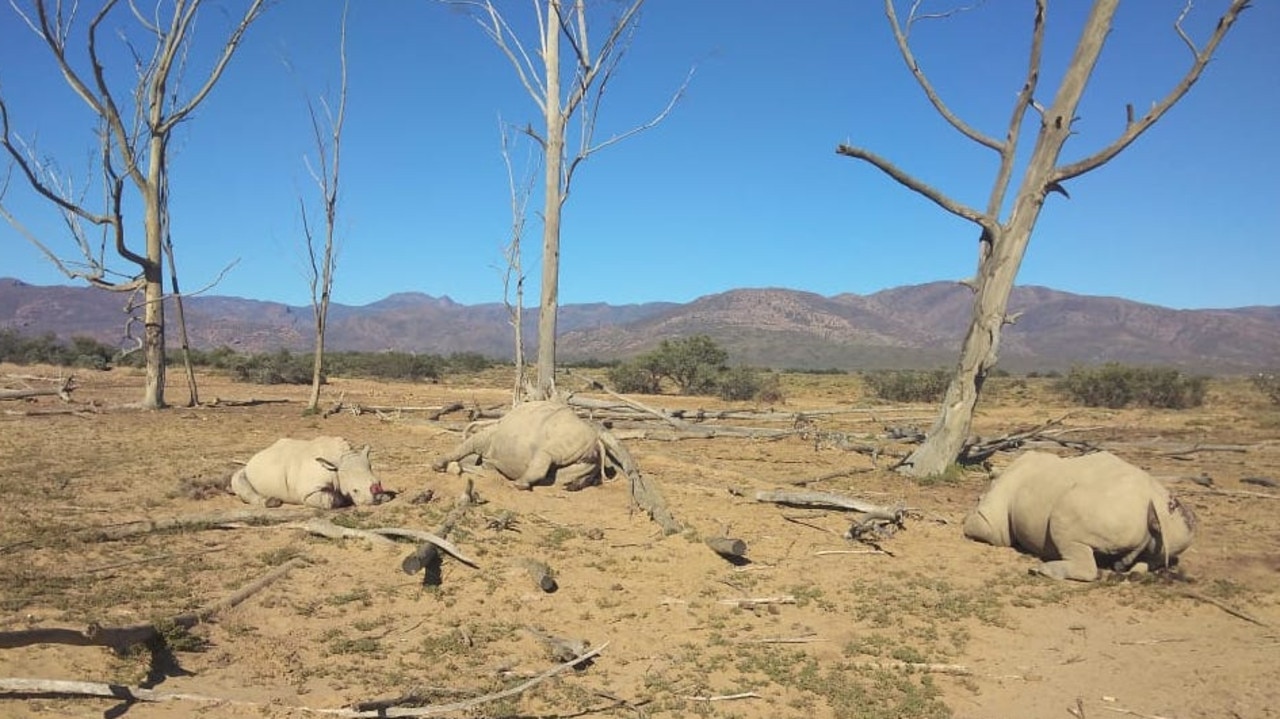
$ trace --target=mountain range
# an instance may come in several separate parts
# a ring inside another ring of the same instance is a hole
[[[845,294],[830,296],[779,288],[739,289],[705,296],[684,304],[661,302],[628,305],[568,304],[560,307],[558,353],[562,360],[624,359],[653,348],[663,339],[705,333],[728,351],[733,364],[800,369],[934,368],[953,364],[971,312],[972,292],[959,284],[940,282],[889,289],[867,295]],[[1022,286],[1013,291],[1008,310],[1022,315],[1002,333],[1000,366],[1014,371],[1059,370],[1075,365],[1108,362],[1171,366],[1189,371],[1228,374],[1274,369],[1280,362],[1280,307],[1264,306],[1229,309],[1178,310],[1116,298],[1078,295],[1042,287]],[[331,305],[326,346],[333,350],[392,350],[440,354],[475,352],[497,358],[512,357],[514,345],[510,311],[501,303],[466,305],[420,293],[397,293],[365,306]],[[32,285],[12,278],[0,278],[0,327],[27,335],[88,336],[111,345],[125,337],[125,296],[87,287]],[[311,307],[224,296],[196,296],[183,299],[192,346],[206,350],[225,345],[243,352],[310,349],[314,333]],[[536,343],[536,308],[524,311],[523,324],[529,355]]]

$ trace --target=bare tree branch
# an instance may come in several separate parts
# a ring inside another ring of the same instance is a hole
[[[1131,144],[1156,122],[1184,96],[1199,78],[1222,40],[1243,11],[1249,6],[1250,0],[1233,0],[1219,21],[1203,50],[1197,51],[1180,24],[1190,10],[1190,3],[1183,9],[1175,23],[1176,31],[1192,49],[1195,59],[1190,69],[1165,98],[1155,105],[1141,118],[1129,124],[1124,131],[1113,143],[1094,154],[1076,162],[1058,168],[1052,175],[1052,181],[1061,182],[1082,175],[1108,162]]]
[[[915,0],[909,12],[907,21],[905,25],[905,34],[909,36],[910,30],[916,22],[928,20],[945,19],[961,13],[968,12],[973,10],[984,4],[984,0],[980,0],[973,5],[957,7],[944,11],[932,13],[920,13],[919,8],[923,4],[923,0]]]
[[[587,65],[578,65],[583,74],[576,88],[565,101],[563,108],[565,116],[573,115],[603,67],[614,67],[610,62],[610,57],[614,52],[624,32],[630,31],[644,0],[634,0],[614,23],[608,36],[599,49],[594,61]],[[590,54],[585,54],[580,57],[580,62],[584,59],[590,60]],[[586,23],[581,18],[579,23]]]
[[[952,214],[975,223],[985,229],[994,229],[996,225],[995,219],[954,200],[932,186],[928,185],[902,170],[887,159],[864,149],[841,143],[836,150],[838,154],[866,161],[909,189],[925,197]]]
[[[542,111],[546,111],[546,90],[536,65],[515,33],[510,27],[505,18],[494,6],[490,0],[439,0],[450,5],[477,8],[488,18],[488,25],[478,15],[472,15],[473,19],[496,46],[508,59],[526,91]],[[543,22],[539,13],[534,13],[539,15],[539,23]],[[538,35],[543,38],[544,33]]]
[[[958,131],[975,142],[1000,152],[1003,146],[998,140],[975,129],[953,113],[940,97],[917,62],[910,48],[906,31],[899,22],[894,6],[894,0],[884,0],[885,8],[893,33],[901,54],[906,64],[932,104],[942,117]],[[918,19],[915,14],[918,1],[912,8],[908,25]],[[944,17],[958,11],[933,16]]]
[[[1005,139],[1000,148],[1001,160],[987,208],[988,217],[998,218],[1013,174],[1016,160],[1016,150],[1021,133],[1021,127],[1027,112],[1027,107],[1034,103],[1034,96],[1038,83],[1044,43],[1045,27],[1046,0],[1036,0],[1036,10],[1026,78],[1014,104]]]
[[[692,67],[685,79],[672,96],[666,106],[648,122],[612,136],[606,140],[596,144],[584,147],[570,164],[566,174],[566,188],[574,171],[579,164],[593,154],[605,148],[618,143],[655,127],[667,118],[684,95],[696,72],[696,67]],[[593,105],[598,106],[604,94],[603,82]],[[584,140],[590,141],[590,133],[584,133]],[[595,114],[594,110],[591,115],[593,126]]]
[[[159,133],[167,133],[172,127],[186,119],[190,114],[206,97],[220,78],[248,28],[263,12],[267,0],[253,0],[224,46],[214,67],[199,90],[183,105],[171,111],[167,119],[156,126],[153,131]],[[189,18],[180,25],[178,42],[173,43],[173,48],[184,44],[182,37],[190,26]],[[193,17],[199,4],[199,0],[192,0],[190,12]],[[184,4],[179,0],[178,7]],[[175,24],[178,15],[175,11]]]

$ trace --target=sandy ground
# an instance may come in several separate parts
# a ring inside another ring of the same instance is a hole
[[[1033,558],[963,540],[958,525],[987,482],[978,471],[950,483],[924,485],[896,476],[840,443],[882,433],[887,426],[927,425],[934,408],[884,405],[862,398],[856,377],[787,376],[777,421],[724,420],[721,425],[793,428],[793,413],[816,409],[806,432],[777,439],[629,439],[624,442],[688,530],[670,537],[631,505],[624,480],[570,494],[556,485],[522,493],[495,474],[470,475],[484,504],[471,508],[450,536],[480,567],[445,561],[442,585],[429,589],[399,566],[413,544],[324,539],[285,524],[155,531],[116,541],[96,541],[91,530],[136,520],[197,516],[245,508],[231,495],[192,496],[190,485],[212,482],[281,436],[340,435],[374,447],[374,468],[400,496],[383,506],[327,513],[344,526],[436,529],[463,489],[464,479],[430,470],[431,460],[457,442],[464,412],[430,422],[423,411],[344,412],[325,418],[303,416],[305,388],[252,386],[202,376],[203,407],[144,412],[120,407],[142,393],[137,373],[79,372],[74,406],[49,397],[0,404],[0,632],[41,627],[115,626],[173,616],[218,600],[295,557],[300,563],[281,579],[191,632],[200,645],[178,651],[157,677],[145,649],[120,657],[104,648],[48,644],[0,649],[0,676],[118,683],[222,699],[133,704],[104,699],[0,696],[0,716],[291,717],[414,692],[436,707],[513,687],[558,664],[542,634],[608,647],[587,667],[565,672],[518,695],[479,704],[464,716],[986,717],[1267,717],[1280,716],[1280,491],[1239,482],[1246,477],[1280,478],[1280,411],[1243,383],[1216,382],[1204,407],[1188,411],[1096,410],[1070,407],[1040,384],[1002,380],[982,408],[975,431],[989,437],[1061,417],[1071,439],[1093,441],[1165,478],[1199,515],[1201,531],[1182,561],[1183,578],[1064,583],[1027,575]],[[500,407],[508,397],[505,372],[430,385],[335,379],[324,397],[363,407]],[[850,513],[756,502],[753,495],[844,469],[864,470],[808,485],[882,504],[913,507],[905,530],[878,543],[887,553],[844,539]],[[717,534],[744,539],[750,561],[735,567],[701,542]],[[707,398],[642,397],[651,407],[760,410]],[[20,375],[53,375],[56,369],[0,366],[0,387],[38,386]],[[544,593],[529,579],[528,559],[553,568],[559,591]],[[168,399],[182,403],[187,393],[174,372]],[[227,407],[229,399],[289,400]],[[56,414],[92,402],[100,411]],[[429,503],[410,502],[426,489],[435,495]],[[1210,476],[1210,489],[1184,480]]]

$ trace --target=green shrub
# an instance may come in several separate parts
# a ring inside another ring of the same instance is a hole
[[[657,373],[670,379],[675,383],[682,395],[707,394],[715,391],[719,376],[724,370],[729,355],[707,335],[696,335],[688,337],[662,341],[658,347],[645,358],[647,364],[656,369]]]
[[[1202,405],[1208,377],[1185,377],[1177,370],[1169,368],[1148,368],[1128,366],[1117,363],[1108,363],[1097,367],[1074,367],[1056,384],[1056,388],[1073,401],[1087,406],[1117,409],[1133,405],[1166,409],[1182,409]]]
[[[61,341],[52,332],[35,337],[25,337],[10,329],[0,330],[0,360],[17,364],[49,364],[59,366],[98,369],[105,369],[110,366],[118,353],[115,349],[89,337],[79,336],[73,337],[69,344]]]
[[[313,374],[313,358],[311,354],[295,355],[283,349],[273,354],[262,354],[243,357],[231,367],[231,371],[233,380],[247,383],[271,385],[278,384],[306,385],[311,383]],[[321,381],[325,379],[322,374]]]
[[[1256,389],[1269,398],[1272,403],[1280,405],[1280,373],[1275,372],[1257,373],[1251,380]]]
[[[489,369],[494,366],[494,361],[484,355],[474,352],[454,352],[443,361],[449,372],[460,373],[478,373]]]
[[[716,396],[725,401],[738,401],[755,400],[766,403],[781,403],[784,397],[781,387],[781,380],[779,375],[773,372],[763,372],[747,367],[738,367],[722,371],[716,382]]]
[[[610,383],[616,391],[626,393],[649,394],[659,394],[661,390],[660,383],[661,378],[638,360],[627,362],[619,364],[607,370],[606,375]]]
[[[945,370],[938,369],[930,371],[916,370],[899,370],[867,372],[863,373],[864,382],[875,396],[885,401],[911,403],[930,403],[940,401],[943,397],[951,380],[951,374]]]
[[[754,399],[759,392],[761,387],[760,374],[754,370],[746,367],[737,367],[723,371],[716,384],[716,394],[720,399],[728,401],[740,401]]]

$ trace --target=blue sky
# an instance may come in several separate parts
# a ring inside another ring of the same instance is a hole
[[[697,74],[664,124],[595,155],[578,172],[564,213],[561,302],[681,302],[738,287],[785,287],[829,295],[966,277],[974,272],[977,231],[868,166],[833,152],[841,141],[865,146],[972,206],[983,207],[996,167],[995,154],[964,139],[935,114],[899,57],[879,2],[871,0],[649,0],[629,54],[610,88],[598,126],[604,137],[652,118],[694,66]],[[502,300],[502,252],[511,222],[506,174],[499,149],[498,120],[537,122],[537,111],[502,55],[463,13],[429,0],[356,0],[349,17],[350,84],[340,225],[342,244],[334,301],[360,306],[397,292],[422,292],[470,304]],[[1018,282],[1186,308],[1280,305],[1280,132],[1280,2],[1257,2],[1234,28],[1200,81],[1174,110],[1115,161],[1067,184],[1072,199],[1049,198]],[[342,4],[336,0],[293,0],[275,5],[254,25],[220,85],[175,137],[172,170],[173,233],[184,290],[202,287],[235,260],[239,262],[211,293],[307,304],[297,197],[316,198],[302,158],[314,150],[303,97],[337,87],[337,33]],[[1032,3],[998,2],[943,21],[918,24],[911,37],[922,66],[955,112],[989,134],[1002,135],[1026,65]],[[1191,56],[1171,27],[1182,2],[1124,3],[1063,158],[1076,159],[1108,143],[1123,127],[1126,102],[1141,110],[1163,97],[1190,65]],[[69,172],[82,169],[91,151],[92,119],[56,73],[51,56],[5,4],[0,7],[0,83],[14,129]],[[1083,22],[1084,2],[1051,4],[1040,102],[1047,103]],[[0,274],[39,284],[68,283],[20,235],[0,223]],[[15,182],[4,201],[13,212],[63,255],[73,248],[48,206]],[[191,83],[247,1],[211,0],[201,13]],[[536,302],[541,224],[535,215],[526,228],[527,298]],[[1225,1],[1198,2],[1186,26],[1195,39],[1205,40]],[[132,22],[125,11],[108,20],[108,72],[128,77],[113,31]],[[531,27],[530,2],[501,1],[518,30]]]

